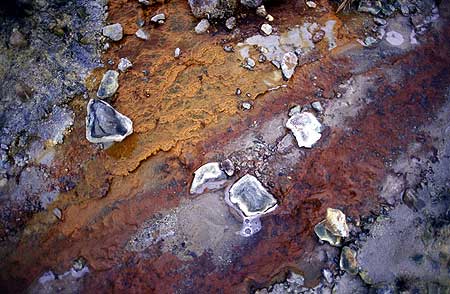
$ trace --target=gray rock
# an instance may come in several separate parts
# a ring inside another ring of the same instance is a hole
[[[252,108],[252,104],[249,102],[243,102],[241,105],[244,110],[250,110]]]
[[[287,154],[295,145],[294,138],[289,134],[288,134],[283,137],[283,138],[277,145],[277,152],[281,154]]]
[[[318,101],[314,101],[316,102],[311,103],[311,107],[316,111],[320,113],[322,113],[324,110],[320,102]]]
[[[196,25],[195,30],[195,32],[198,34],[203,34],[207,32],[210,26],[210,24],[208,20],[207,19],[203,19]]]
[[[109,38],[114,41],[118,41],[122,39],[123,35],[123,29],[121,25],[122,24],[117,23],[115,24],[108,25],[104,27],[103,28],[102,33],[104,36]]]
[[[138,0],[139,3],[147,6],[151,4],[150,1],[146,0]]]
[[[252,8],[256,8],[260,6],[261,6],[261,5],[263,1],[264,0],[241,0],[241,4],[248,7]]]
[[[333,273],[328,269],[322,269],[322,274],[326,282],[331,285],[332,283],[333,285],[334,280]]]
[[[296,54],[292,52],[288,52],[284,54],[284,55],[281,62],[281,67],[283,75],[286,79],[290,79],[294,73],[296,67],[298,63],[298,58]]]
[[[53,214],[60,220],[62,219],[62,213],[60,209],[58,208],[54,208],[53,210]]]
[[[225,25],[228,30],[233,30],[236,26],[236,19],[233,15],[232,17],[228,18],[225,23]]]
[[[28,43],[24,35],[16,28],[15,27],[12,31],[12,32],[9,39],[9,45],[14,48],[21,48],[26,47]]]
[[[227,15],[233,14],[234,11],[237,7],[237,0],[188,0],[191,10],[195,17],[200,18],[211,18],[215,19],[219,18],[223,18]]]
[[[223,46],[224,51],[230,53],[234,51],[233,47],[230,45],[224,45],[224,48]]]
[[[290,117],[286,124],[286,127],[291,130],[295,137],[298,145],[301,149],[301,147],[311,148],[321,137],[321,125],[315,116],[312,113],[306,112],[294,114],[292,117]]]
[[[281,69],[281,63],[277,60],[273,60],[271,61],[272,65],[274,65],[277,69]]]
[[[270,194],[256,178],[251,175],[247,174],[241,178],[230,188],[229,193],[229,198],[230,202],[236,205],[244,215],[248,217],[262,215],[270,211],[276,207],[277,201],[272,194]]]
[[[381,12],[382,7],[380,1],[372,0],[362,0],[359,2],[358,11],[363,12],[371,13],[371,14],[376,16],[377,15]]]
[[[194,178],[192,182],[190,190],[190,194],[199,194],[203,193],[206,189],[211,190],[218,189],[222,187],[226,183],[227,177],[224,171],[220,168],[220,164],[217,162],[212,162],[204,165],[197,169],[194,173]]]
[[[317,43],[321,41],[324,37],[326,33],[325,32],[324,30],[319,30],[313,34],[312,39],[313,43]]]
[[[181,54],[181,49],[180,48],[176,48],[174,52],[174,56],[175,58],[179,58]]]
[[[346,246],[342,248],[342,250],[340,260],[340,267],[343,271],[344,270],[350,274],[355,275],[358,273],[358,265],[356,257],[356,252],[352,249]]]
[[[310,8],[316,8],[317,6],[317,4],[315,2],[311,1],[306,1],[306,5]]]
[[[101,100],[95,99],[91,99],[87,105],[86,128],[86,137],[89,142],[96,143],[104,143],[119,142],[128,136],[133,132],[133,127],[132,122],[129,118],[115,110],[111,105]]]
[[[151,18],[151,21],[158,24],[163,24],[165,22],[166,18],[165,14],[163,13],[161,13],[156,15]]]
[[[38,281],[40,282],[38,283],[44,284],[48,282],[52,281],[56,279],[55,275],[52,271],[48,271],[46,272],[40,277]]]
[[[132,65],[131,61],[126,58],[121,58],[119,61],[118,66],[118,70],[122,71],[120,72],[124,72],[128,69],[132,67]]]
[[[314,229],[315,234],[317,235],[320,240],[328,243],[333,246],[340,246],[341,244],[341,237],[333,235],[325,226],[325,221],[322,221],[315,226]]]
[[[97,92],[97,97],[101,98],[102,99],[112,97],[116,92],[119,86],[118,80],[119,74],[117,71],[112,70],[108,70],[103,76],[101,83]]]
[[[137,37],[143,40],[148,40],[149,38],[149,34],[144,30],[140,28],[140,29],[137,30],[135,34],[136,36]]]
[[[328,208],[327,207],[327,212],[325,221],[325,225],[328,230],[333,234],[336,236],[344,237],[344,238],[349,236],[349,228],[346,221],[346,217],[344,213],[338,209]]]
[[[233,163],[230,159],[226,159],[220,163],[220,167],[229,177],[233,176],[234,172],[235,172],[235,168]]]
[[[384,26],[388,23],[387,22],[385,19],[377,17],[374,17],[373,22],[374,20],[374,23],[380,26]]]
[[[256,64],[256,63],[252,58],[248,57],[246,58],[245,58],[243,67],[249,70],[253,70]]]

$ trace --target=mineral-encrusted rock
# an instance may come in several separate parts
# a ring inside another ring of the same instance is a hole
[[[140,28],[140,29],[137,30],[135,34],[137,38],[144,40],[148,40],[149,38],[149,34],[144,30]]]
[[[341,270],[344,270],[350,274],[355,275],[358,273],[358,265],[357,261],[356,252],[352,249],[346,246],[342,248],[342,250],[340,260],[340,266]]]
[[[103,76],[99,88],[97,92],[97,97],[103,99],[111,97],[115,94],[119,86],[118,80],[119,74],[117,71],[112,70],[108,70]]]
[[[244,215],[248,217],[262,215],[272,210],[277,205],[277,201],[272,194],[270,194],[258,180],[252,175],[247,174],[233,184],[229,191],[229,198],[230,202],[236,205]]]
[[[211,190],[220,188],[226,183],[227,177],[224,171],[220,168],[220,164],[217,162],[212,162],[204,165],[197,169],[194,173],[194,178],[191,185],[190,192],[192,194],[201,194],[207,189]]]
[[[226,28],[229,30],[233,30],[236,26],[236,18],[232,16],[233,17],[228,18],[225,23]]]
[[[242,0],[239,2],[245,6],[252,8],[256,8],[260,6],[262,4],[263,0]]]
[[[281,67],[283,75],[286,79],[290,79],[294,73],[295,69],[298,64],[298,58],[296,54],[292,52],[288,52],[284,54],[284,55],[281,62]]]
[[[330,245],[335,246],[340,246],[341,244],[341,237],[333,235],[326,227],[325,225],[325,221],[323,221],[319,223],[314,227],[314,231],[318,238],[322,241],[328,242]]]
[[[131,67],[132,67],[132,65],[131,61],[126,58],[121,58],[119,61],[118,65],[118,69],[122,72],[124,72]]]
[[[219,18],[223,18],[227,15],[232,14],[237,7],[237,0],[188,0],[191,10],[195,17],[200,18],[212,18],[214,19]]]
[[[91,99],[87,106],[86,129],[86,136],[87,140],[93,143],[106,143],[119,142],[128,136],[133,132],[133,127],[132,122],[129,118],[115,110],[111,105],[101,100],[95,99]]]
[[[165,22],[166,18],[165,14],[163,13],[161,13],[156,15],[151,18],[151,21],[158,24],[163,24]]]
[[[321,125],[317,119],[312,113],[306,112],[297,113],[290,117],[286,124],[286,127],[291,130],[295,137],[297,141],[298,146],[301,147],[311,148],[321,137]]]
[[[114,41],[118,41],[122,39],[123,35],[123,29],[121,25],[122,24],[117,23],[115,24],[108,25],[104,27],[103,28],[102,33],[104,36],[109,38]]]
[[[203,19],[196,25],[195,30],[195,32],[198,34],[203,34],[207,32],[210,26],[210,24],[208,20],[207,19]]]
[[[333,234],[336,236],[344,237],[344,238],[349,236],[349,228],[346,221],[346,217],[344,213],[338,209],[328,208],[327,209],[327,213],[325,221],[325,225],[328,230]]]

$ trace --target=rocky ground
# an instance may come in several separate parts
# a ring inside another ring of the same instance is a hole
[[[1,5],[0,52],[1,109],[0,148],[0,289],[5,293],[102,292],[120,291],[174,293],[448,293],[450,286],[449,236],[450,222],[450,120],[449,27],[450,7],[445,1],[346,1],[346,5],[331,1],[285,1],[281,2],[243,1],[58,1],[8,1]]]

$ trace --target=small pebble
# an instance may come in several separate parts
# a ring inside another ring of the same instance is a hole
[[[138,2],[141,4],[146,5],[150,5],[150,1],[146,0],[139,0]]]
[[[174,56],[175,58],[179,58],[181,54],[181,49],[180,48],[176,48],[174,52]]]
[[[258,62],[260,63],[264,63],[267,59],[265,55],[264,54],[260,54],[259,57]]]
[[[315,2],[311,1],[307,1],[306,4],[309,8],[316,8],[317,6],[317,4]]]
[[[380,26],[384,26],[388,23],[387,22],[386,20],[381,18],[375,17],[373,20],[375,24],[379,25]]]
[[[226,45],[223,47],[224,51],[229,53],[234,51],[233,47],[230,45]]]
[[[119,60],[118,69],[122,72],[124,72],[131,67],[132,67],[132,63],[126,58],[122,58]]]
[[[266,17],[266,20],[270,22],[273,22],[274,21],[274,17],[272,15],[268,14]]]
[[[254,70],[252,69],[254,68],[256,64],[254,60],[252,58],[248,57],[249,58],[245,58],[245,62],[244,67],[250,70]]]
[[[239,96],[239,94],[240,96],[242,92],[240,88],[237,88],[235,92],[235,94]]]
[[[10,46],[16,48],[21,48],[26,47],[28,43],[25,37],[18,29],[14,28],[10,36],[9,41]]]
[[[226,20],[225,25],[228,30],[233,30],[236,26],[236,19],[235,17],[231,17]]]
[[[265,35],[269,35],[272,34],[273,29],[271,25],[266,23],[261,25],[261,30]]]
[[[278,69],[282,68],[281,67],[281,63],[280,62],[276,60],[272,60],[271,63]]]
[[[207,19],[203,19],[196,25],[195,30],[195,32],[198,34],[203,34],[207,32],[210,26],[210,24],[208,20]]]
[[[117,23],[115,24],[108,25],[104,27],[103,26],[102,33],[104,36],[109,38],[114,41],[118,41],[122,39],[123,35],[123,29],[121,25],[122,24]]]
[[[325,35],[325,31],[321,30],[319,30],[313,35],[312,40],[315,44],[316,43],[320,42],[324,37]]]
[[[320,102],[318,101],[311,103],[312,108],[316,111],[320,113],[322,113],[324,109],[323,108]]]
[[[295,105],[297,106],[294,106],[290,109],[288,114],[289,116],[290,117],[294,115],[294,114],[301,113],[302,107],[299,105]]]
[[[247,102],[243,102],[242,104],[242,108],[245,110],[250,110],[252,106],[251,103]]]
[[[62,213],[60,209],[58,208],[54,208],[53,210],[53,214],[60,220],[62,219]]]
[[[265,17],[267,16],[267,12],[264,5],[259,6],[256,10],[256,13],[258,16]]]
[[[164,13],[161,13],[156,15],[151,18],[151,21],[158,24],[164,24],[164,23],[166,19],[166,17]]]
[[[149,38],[149,36],[147,32],[146,32],[142,29],[138,29],[135,34],[136,36],[137,37],[143,40],[148,40]]]

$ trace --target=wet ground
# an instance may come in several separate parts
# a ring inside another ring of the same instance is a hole
[[[449,4],[441,3],[438,17],[423,35],[417,36],[418,45],[410,39],[412,28],[407,17],[399,15],[390,18],[386,30],[400,32],[406,40],[397,46],[384,40],[366,49],[357,40],[363,40],[374,25],[371,15],[358,13],[334,14],[335,7],[323,0],[317,9],[310,9],[302,2],[288,1],[266,8],[275,19],[272,24],[280,38],[275,47],[302,47],[304,52],[293,77],[287,81],[269,61],[258,63],[252,71],[241,66],[247,54],[258,61],[258,53],[251,40],[264,20],[250,12],[238,22],[239,31],[228,32],[221,23],[216,23],[208,34],[198,35],[193,32],[197,22],[185,1],[173,1],[142,8],[136,1],[110,1],[108,11],[108,23],[122,23],[125,36],[120,42],[113,42],[102,56],[105,66],[92,71],[85,81],[87,96],[94,97],[103,72],[116,68],[119,58],[128,57],[134,66],[120,76],[118,93],[109,102],[134,122],[134,134],[105,150],[85,140],[85,98],[77,96],[67,104],[74,116],[71,131],[64,136],[64,143],[45,147],[43,153],[53,153],[51,160],[36,160],[21,172],[16,189],[8,188],[9,195],[40,194],[50,189],[34,190],[33,175],[39,179],[43,169],[56,193],[46,207],[16,222],[8,218],[9,231],[3,232],[0,287],[8,292],[32,291],[103,292],[120,291],[174,293],[231,293],[255,291],[285,280],[289,272],[302,273],[307,287],[315,287],[322,277],[321,269],[328,267],[341,276],[336,264],[339,249],[320,243],[314,233],[314,226],[323,219],[328,207],[339,208],[347,215],[353,234],[345,243],[361,248],[359,263],[375,284],[392,283],[401,277],[415,278],[431,267],[440,272],[422,280],[448,286],[448,255],[441,254],[437,265],[426,262],[410,270],[410,264],[383,275],[386,268],[378,261],[387,255],[396,257],[395,250],[418,239],[410,236],[396,243],[392,239],[400,225],[414,227],[414,210],[405,206],[400,196],[406,188],[418,185],[421,180],[412,180],[410,174],[430,172],[426,167],[399,168],[413,159],[423,162],[448,161],[448,136],[449,67]],[[231,184],[246,173],[256,176],[278,200],[278,209],[261,218],[262,230],[250,237],[239,236],[241,221],[224,201],[225,192]],[[318,100],[326,110],[315,113],[324,126],[321,139],[312,149],[298,148],[285,126],[289,111],[294,105],[307,106]],[[424,213],[423,226],[438,219],[441,230],[434,239],[447,246],[413,247],[405,258],[418,253],[431,256],[448,248],[448,215],[448,173],[443,164],[431,167],[440,176],[434,189],[441,197],[433,213]],[[188,194],[193,173],[202,164],[228,158],[236,165],[236,174],[228,180],[227,188],[196,195]],[[371,234],[394,251],[377,249],[379,243],[359,237],[367,222],[392,210],[391,226],[377,223]],[[290,37],[296,34],[301,36],[306,24],[316,23],[327,31],[325,38],[316,44]],[[151,37],[146,41],[134,37],[139,18],[147,21],[143,27]],[[161,25],[150,24],[148,18],[159,12],[167,14],[167,21]],[[349,294],[348,283],[336,286],[335,291]],[[173,58],[173,52],[178,46],[182,51],[180,59]],[[235,52],[224,52],[223,45],[232,45]],[[62,218],[55,217],[54,208],[61,210]],[[247,101],[253,106],[248,110],[241,106]],[[280,151],[280,141],[289,143]],[[420,192],[425,199],[431,193]]]

